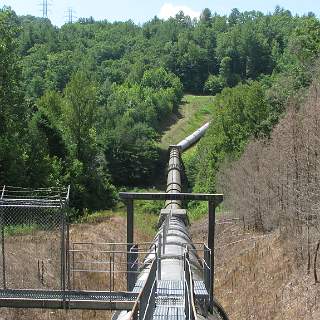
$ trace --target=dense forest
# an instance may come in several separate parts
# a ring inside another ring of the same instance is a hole
[[[94,210],[112,207],[116,200],[116,190],[124,186],[130,187],[152,185],[160,160],[158,142],[163,122],[175,111],[185,93],[215,95],[213,122],[208,133],[186,165],[192,189],[204,191],[216,192],[216,178],[220,167],[242,156],[250,137],[268,139],[284,111],[287,102],[298,90],[309,86],[313,76],[312,66],[320,51],[320,22],[312,12],[302,16],[295,16],[278,6],[273,13],[265,14],[256,11],[244,12],[235,9],[226,17],[204,9],[199,19],[192,19],[181,12],[173,18],[162,20],[156,17],[143,25],[135,25],[132,21],[122,22],[95,21],[91,18],[81,18],[77,22],[56,28],[49,20],[30,16],[19,17],[10,8],[2,8],[0,14],[0,184],[27,186],[72,185],[73,203],[76,208]]]

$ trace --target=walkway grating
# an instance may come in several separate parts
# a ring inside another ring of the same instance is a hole
[[[165,306],[159,305],[161,306],[156,306],[155,311],[153,317],[154,320],[165,320],[170,319],[181,320],[185,320],[185,314],[184,305],[179,307],[175,306],[173,307]]]
[[[0,307],[29,308],[42,308],[65,309],[88,309],[111,310],[130,310],[138,297],[138,293],[126,292],[103,292],[83,291],[79,292],[75,291],[54,291],[32,290],[0,290]]]

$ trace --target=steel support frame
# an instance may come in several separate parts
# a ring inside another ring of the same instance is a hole
[[[134,206],[133,199],[128,199],[126,200],[127,212],[127,289],[128,291],[132,291],[134,287],[135,283],[135,275],[132,271],[133,263],[134,263],[135,255],[133,251],[132,252],[134,245]]]
[[[215,236],[216,212],[216,208],[223,200],[223,194],[188,193],[163,193],[165,192],[152,193],[121,192],[119,197],[127,204],[127,238],[128,248],[127,263],[129,271],[130,259],[131,259],[130,250],[133,245],[133,231],[134,225],[133,220],[134,216],[133,201],[136,200],[188,200],[207,201],[209,214],[208,221],[208,247],[211,251],[210,264],[210,282],[209,295],[209,310],[212,314],[214,305],[214,280],[215,264],[214,258]],[[129,272],[128,275],[128,281],[127,283],[128,289],[135,285],[129,281]]]
[[[209,299],[209,310],[212,314],[213,310],[214,304],[213,298],[214,292],[215,268],[215,254],[214,250],[215,246],[215,229],[216,213],[215,211],[216,207],[214,202],[210,201],[208,201],[208,208],[209,212],[208,223],[208,247],[211,251],[211,255],[209,256],[210,264],[210,278]]]

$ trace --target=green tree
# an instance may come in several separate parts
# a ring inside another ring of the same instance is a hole
[[[207,80],[204,86],[204,93],[215,95],[218,93],[220,93],[225,85],[224,80],[220,75],[210,75]]]
[[[200,21],[205,23],[209,23],[211,20],[212,14],[210,9],[209,8],[205,8],[202,12],[200,17]]]
[[[84,72],[79,72],[74,75],[64,91],[64,101],[62,109],[63,124],[65,128],[66,136],[70,149],[76,158],[82,161],[86,161],[86,159],[90,158],[90,145],[95,142],[90,139],[95,139],[92,135],[96,121],[97,101],[97,89],[96,84],[92,83],[88,77]]]
[[[163,67],[147,70],[144,74],[141,82],[142,86],[149,87],[155,89],[155,90],[172,88],[174,91],[174,103],[177,104],[181,101],[183,94],[183,88],[179,78],[172,73],[167,71]]]
[[[241,22],[241,18],[242,16],[240,12],[237,8],[233,8],[228,18],[228,21],[231,26],[233,26],[240,23]]]
[[[0,9],[0,183],[25,183],[23,176],[26,170],[25,161],[26,151],[23,142],[24,129],[27,124],[27,116],[26,107],[23,103],[23,96],[20,90],[21,78],[21,74],[18,62],[17,49],[17,38],[18,28],[16,15],[9,9]]]
[[[98,209],[110,207],[113,203],[115,196],[115,191],[110,181],[107,165],[101,148],[99,147],[96,128],[97,124],[97,88],[95,83],[91,81],[87,74],[81,71],[73,75],[64,92],[64,96],[62,104],[61,127],[69,154],[67,163],[70,167],[66,179],[72,182],[75,206],[81,209],[85,208],[94,209]]]
[[[299,23],[292,36],[291,41],[291,48],[292,52],[296,55],[300,62],[305,63],[303,64],[310,62],[311,59],[315,59],[320,53],[320,21],[316,18],[312,16],[310,18],[309,16],[303,18]]]
[[[197,174],[196,179],[196,190],[200,191],[215,192],[215,178],[221,164],[227,159],[237,159],[242,153],[250,137],[256,137],[268,135],[274,124],[274,111],[266,99],[265,92],[265,88],[258,82],[252,82],[249,84],[240,84],[233,88],[227,88],[217,95],[214,101],[215,111],[213,115],[213,121],[205,137],[200,141],[196,158],[196,170]]]

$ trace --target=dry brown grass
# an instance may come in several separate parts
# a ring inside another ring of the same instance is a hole
[[[55,242],[59,239],[57,233],[48,233],[38,232],[33,235],[11,237],[7,242],[8,248],[11,253],[10,261],[14,263],[13,271],[17,274],[25,273],[24,279],[29,278],[27,285],[31,285],[36,288],[40,288],[41,284],[34,269],[34,260],[35,254],[40,257],[47,255],[56,260],[59,250],[53,250]],[[89,224],[88,223],[70,226],[70,238],[71,242],[81,241],[104,242],[126,242],[126,220],[122,217],[109,217],[99,223]],[[99,320],[111,319],[112,312],[104,311],[64,311],[29,309],[30,310],[14,309],[1,309],[0,314],[0,320],[18,320],[22,319],[31,320],[86,320],[90,319]],[[103,289],[106,282],[104,274],[93,274],[83,278],[83,282],[76,284],[84,288],[96,288]],[[58,267],[47,268],[44,276],[45,284],[48,288],[53,283],[60,283],[56,280],[59,274],[58,264],[52,264]],[[135,228],[135,242],[141,242],[151,241],[151,239]],[[114,280],[124,288],[125,282],[123,275],[118,275]],[[10,280],[14,283],[14,277]]]
[[[278,232],[266,235],[245,231],[237,224],[218,225],[217,231],[216,272],[215,292],[218,299],[225,308],[231,320],[255,319],[264,320],[283,320],[296,319],[303,320],[320,319],[319,297],[320,285],[315,285],[312,277],[306,274],[306,266],[297,265],[294,252],[290,251],[292,247],[286,240],[282,240]],[[203,241],[207,231],[206,218],[194,224],[192,228],[193,241]]]
[[[295,253],[289,250],[293,247],[276,232],[266,235],[243,230],[241,225],[234,224],[218,225],[217,229],[216,274],[216,281],[215,285],[216,295],[230,316],[231,320],[255,319],[264,320],[287,320],[292,319],[305,320],[320,319],[319,297],[320,285],[315,285],[312,277],[306,274],[306,266],[296,264]],[[94,224],[85,224],[72,226],[70,235],[72,241],[116,242],[124,242],[126,237],[126,228],[125,219],[121,217],[109,217],[104,221]],[[13,320],[21,319],[34,320],[85,320],[89,319],[100,320],[111,319],[111,312],[99,311],[72,311],[1,309],[0,319]],[[19,264],[18,261],[27,261],[37,247],[39,256],[45,249],[45,244],[55,239],[56,235],[47,233],[43,234],[39,233],[32,236],[23,236],[24,247],[17,249],[15,245],[23,239],[15,236],[10,239],[11,249],[20,250],[15,256],[19,272],[24,268],[25,272],[31,268],[27,263]],[[194,223],[191,229],[194,242],[201,242],[206,241],[207,227],[206,218]],[[102,286],[106,280],[100,275],[94,275],[89,279],[85,280],[95,286]],[[135,239],[140,242],[149,241],[149,237],[136,230]],[[51,270],[44,279],[50,283],[57,273]],[[124,284],[124,279],[120,277],[115,280]]]

